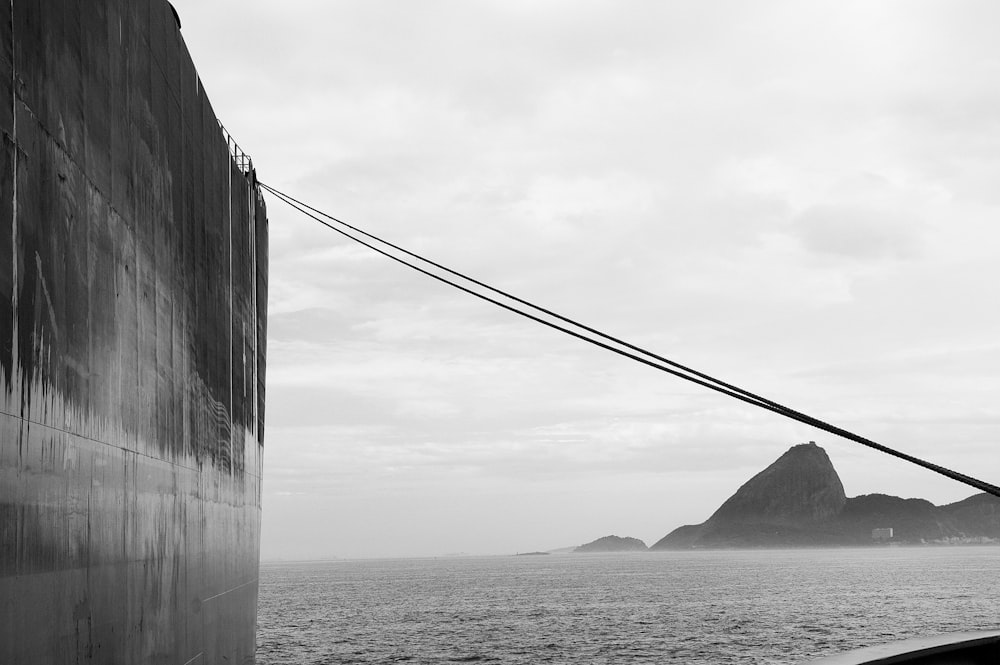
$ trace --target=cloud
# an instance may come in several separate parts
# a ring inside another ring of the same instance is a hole
[[[996,93],[982,85],[998,77],[997,6],[929,2],[703,3],[472,0],[452,2],[174,0],[214,108],[250,153],[263,180],[409,249],[719,377],[918,450],[936,450],[953,466],[990,469],[981,448],[996,437],[995,341],[1000,331],[1000,286],[996,260],[1000,127]],[[426,515],[446,514],[464,526],[489,515],[496,533],[510,536],[544,514],[553,546],[584,529],[593,516],[642,515],[659,529],[706,517],[743,479],[798,441],[816,438],[867,489],[903,477],[921,492],[924,482],[768,414],[752,415],[696,388],[492,309],[344,241],[274,201],[272,205],[266,490],[311,500],[300,504],[265,503],[265,524],[281,505],[286,538],[319,494],[337,497],[323,506],[338,517],[337,537],[358,542],[411,529],[415,547],[437,548],[442,524]],[[497,541],[454,529],[485,547]],[[380,552],[406,554],[387,541]]]
[[[909,259],[918,255],[921,248],[921,223],[908,216],[901,216],[894,213],[843,205],[823,205],[810,208],[798,214],[793,221],[792,233],[797,236],[806,248],[815,253],[832,255],[860,260]]]

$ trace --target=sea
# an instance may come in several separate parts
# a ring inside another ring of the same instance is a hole
[[[630,663],[792,664],[851,649],[905,638],[951,632],[1000,628],[1000,545],[811,550],[708,551],[354,560],[263,563],[260,576],[257,657],[259,665],[369,663],[568,663]]]

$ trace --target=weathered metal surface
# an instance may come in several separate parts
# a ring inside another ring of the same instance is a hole
[[[0,663],[248,663],[253,661],[258,565],[267,281],[267,216],[252,173],[244,173],[233,161],[166,0],[14,0],[0,11],[0,430]]]

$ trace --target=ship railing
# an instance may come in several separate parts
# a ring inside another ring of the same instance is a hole
[[[229,132],[220,121],[219,126],[227,143],[229,151],[234,163],[243,175],[249,175],[253,170],[253,162],[249,155],[243,151]]]

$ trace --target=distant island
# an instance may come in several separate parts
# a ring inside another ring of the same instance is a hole
[[[541,551],[532,551],[534,552],[529,552],[517,553],[516,556],[536,556],[549,555],[549,552]]]
[[[825,451],[813,442],[792,447],[777,460],[746,483],[702,524],[679,527],[654,544],[650,550],[670,550],[700,548],[725,548],[851,546],[881,544],[953,543],[1000,542],[1000,498],[984,493],[945,506],[937,506],[923,499],[905,499],[880,493],[848,498],[838,475]]]
[[[596,553],[646,551],[649,549],[644,542],[638,539],[629,537],[621,537],[614,535],[609,535],[575,548],[573,553]]]

